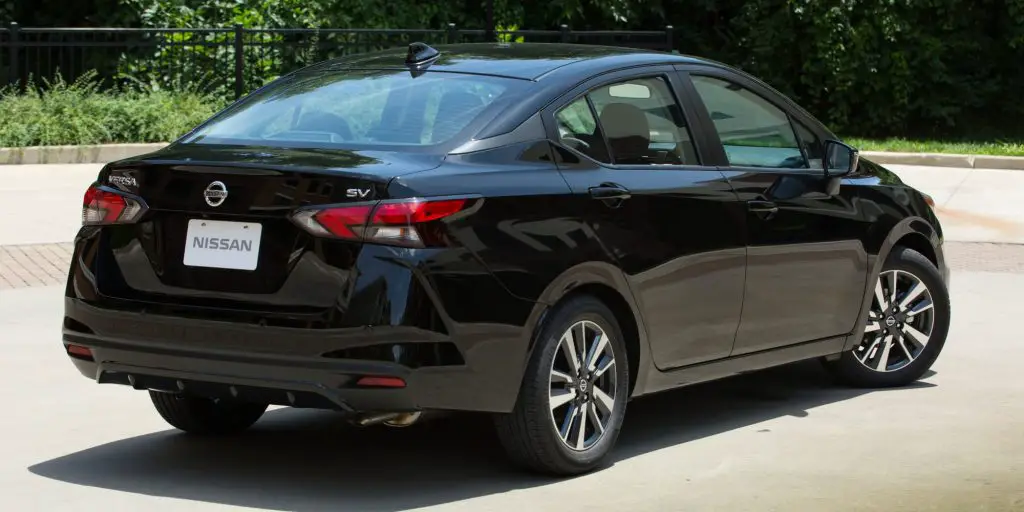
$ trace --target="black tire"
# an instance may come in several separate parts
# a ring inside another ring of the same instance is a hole
[[[494,415],[499,439],[512,462],[531,471],[558,476],[578,475],[595,469],[613,448],[622,425],[629,393],[629,368],[628,355],[621,330],[613,314],[605,304],[591,296],[580,295],[570,298],[556,306],[534,342],[534,348],[525,373],[516,405],[511,413]],[[564,444],[556,429],[549,400],[551,391],[551,367],[559,349],[561,336],[567,329],[581,321],[588,321],[598,325],[608,336],[615,363],[607,372],[614,372],[615,383],[614,405],[605,422],[603,434],[590,446],[580,451],[572,449]]]
[[[150,391],[150,397],[156,409],[166,422],[178,429],[191,434],[204,435],[224,435],[237,433],[251,427],[264,413],[269,405],[225,400],[217,400],[156,391]]]
[[[840,383],[854,387],[869,388],[883,388],[905,386],[920,379],[930,368],[939,356],[947,337],[950,319],[950,302],[947,288],[938,269],[925,256],[909,248],[898,246],[892,250],[883,267],[883,272],[894,270],[909,272],[918,278],[927,288],[931,296],[932,308],[934,312],[932,328],[927,343],[916,358],[909,364],[896,370],[883,372],[870,369],[858,360],[856,347],[850,351],[843,353],[839,359],[827,362],[826,367],[830,370]]]

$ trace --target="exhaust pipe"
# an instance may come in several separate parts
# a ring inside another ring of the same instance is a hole
[[[422,413],[420,412],[413,412],[411,413],[402,413],[384,422],[384,425],[395,428],[401,428],[408,427],[416,423],[419,419]]]
[[[364,415],[353,421],[358,425],[364,427],[383,423],[384,425],[392,427],[407,427],[412,425],[417,422],[421,415],[421,412],[405,412],[399,413],[392,412],[388,413],[381,413]]]

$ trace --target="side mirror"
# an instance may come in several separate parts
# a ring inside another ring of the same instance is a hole
[[[826,140],[824,144],[825,156],[823,164],[825,177],[841,177],[852,173],[857,170],[859,162],[859,154],[858,150],[842,142],[834,140]]]

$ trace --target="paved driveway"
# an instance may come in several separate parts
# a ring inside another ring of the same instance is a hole
[[[939,215],[945,228],[947,239],[952,241],[979,242],[1024,243],[1024,171],[1012,171],[905,166],[894,165],[889,167],[910,184],[933,196],[939,206]],[[102,166],[93,164],[72,165],[38,165],[0,166],[0,246],[43,243],[66,242],[72,239],[80,224],[82,195]]]
[[[1024,352],[1017,322],[1024,273],[955,271],[954,317],[948,343],[932,374],[918,384],[904,389],[871,392],[832,387],[813,361],[637,400],[631,404],[613,466],[589,475],[561,482],[525,476],[507,468],[485,417],[450,418],[405,429],[351,429],[334,412],[274,410],[244,436],[219,440],[191,440],[168,429],[152,409],[145,394],[121,387],[96,385],[79,376],[59,348],[61,287],[51,286],[0,291],[0,313],[4,351],[0,361],[4,418],[0,425],[0,497],[6,510],[219,510],[237,507],[274,510],[401,510],[420,507],[472,511],[612,511],[737,510],[1024,511],[1024,379],[1019,378]]]
[[[1024,346],[1020,341],[1020,290],[1024,289],[1024,245],[962,242],[1020,242],[1024,172],[902,168],[897,173],[937,198],[949,240],[947,251],[953,272],[953,318],[948,345],[931,374],[914,387],[872,392],[833,387],[815,362],[803,363],[633,401],[612,466],[587,476],[559,482],[523,475],[506,467],[485,417],[448,418],[402,430],[348,428],[334,412],[274,410],[247,435],[223,440],[191,440],[168,429],[152,409],[145,394],[120,387],[96,385],[79,376],[60,349],[62,265],[66,266],[68,242],[77,228],[81,194],[99,166],[79,166],[66,173],[52,168],[0,168],[0,189],[0,270],[28,275],[18,286],[0,284],[0,331],[3,419],[0,423],[0,502],[6,510],[207,510],[237,508],[280,510],[401,510],[424,507],[445,510],[567,511],[773,510],[1024,511],[1024,380],[1020,377]],[[26,223],[31,213],[44,220]]]

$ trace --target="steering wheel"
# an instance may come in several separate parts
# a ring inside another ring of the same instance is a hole
[[[560,138],[562,141],[567,142],[574,146],[582,147],[582,149],[590,149],[590,144],[578,138],[564,136]]]

